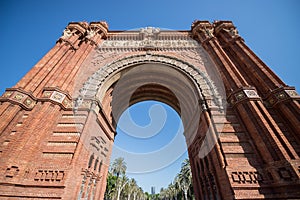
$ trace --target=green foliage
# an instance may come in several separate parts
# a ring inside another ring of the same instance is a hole
[[[183,161],[180,172],[178,173],[173,182],[169,184],[168,188],[164,189],[165,188],[161,188],[159,195],[160,200],[171,200],[175,199],[176,200],[183,199],[187,200],[190,199],[194,199],[194,197],[192,185],[192,177],[189,160],[187,159]]]
[[[192,184],[192,177],[189,160],[187,159],[183,161],[180,172],[176,176],[173,182],[172,181],[169,185],[167,189],[161,188],[160,193],[152,195],[147,192],[144,193],[142,189],[137,184],[136,179],[128,179],[126,175],[126,164],[123,158],[116,158],[112,164],[107,179],[107,185],[105,195],[105,200],[120,200],[118,199],[127,200],[181,200],[194,199]]]
[[[109,172],[108,171],[107,181],[106,190],[105,192],[104,199],[112,199],[114,195],[116,186],[117,178],[117,177],[112,174]]]

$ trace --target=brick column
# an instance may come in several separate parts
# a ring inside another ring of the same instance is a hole
[[[62,87],[63,91],[64,90],[72,92],[74,88],[74,76],[75,78],[77,73],[79,69],[79,68],[83,62],[92,50],[97,46],[98,46],[102,39],[107,37],[108,26],[106,22],[91,22],[87,30],[81,43],[80,47],[76,53],[75,53],[74,57],[71,62],[70,61],[64,69],[64,71],[60,74],[64,77],[58,76],[57,80],[61,80],[58,85]]]
[[[62,64],[65,59],[70,59],[70,54],[74,53],[77,48],[87,28],[88,24],[85,22],[79,22],[77,23],[70,23],[63,32],[63,36],[59,39],[54,47],[31,69],[29,73],[26,74],[24,78],[19,81],[14,88],[22,88],[26,91],[31,92],[35,95],[37,95],[45,85],[46,82],[59,72],[59,69],[63,67]]]
[[[282,84],[279,79],[267,70],[262,70],[270,73],[264,76],[259,76],[261,80],[251,86],[254,81],[250,78],[249,71],[247,76],[245,76],[244,71],[240,69],[242,67],[230,57],[231,56],[220,43],[219,38],[215,37],[216,28],[214,23],[213,25],[206,21],[195,21],[192,26],[192,31],[193,35],[202,45],[215,62],[216,66],[220,73],[223,79],[229,105],[236,113],[236,115],[243,124],[244,125],[254,147],[257,151],[259,155],[256,158],[258,163],[262,161],[261,165],[266,167],[248,166],[244,166],[244,168],[248,168],[255,167],[258,171],[267,167],[275,182],[280,182],[278,174],[278,169],[273,168],[269,168],[266,166],[272,166],[277,162],[281,162],[281,165],[285,165],[284,170],[290,171],[293,175],[297,174],[296,169],[293,167],[288,166],[291,160],[299,159],[299,158],[295,150],[265,107],[263,103],[262,99],[257,90],[261,90],[261,86],[265,91],[268,87]],[[270,81],[261,85],[260,87],[260,82],[270,76]],[[236,167],[240,165],[236,162],[236,166],[228,166],[228,169]],[[241,189],[237,187],[237,191]],[[249,62],[247,63],[250,67]]]
[[[84,144],[84,138],[90,137],[89,132],[97,132],[105,141],[106,151],[111,152],[111,140],[106,138],[96,120],[104,121],[99,112],[101,105],[97,104],[97,112],[91,111],[89,104],[94,100],[84,103],[77,113],[73,114],[73,83],[77,72],[88,55],[107,34],[108,25],[104,22],[93,22],[89,24],[85,22],[76,22],[68,25],[54,47],[12,88],[7,89],[5,93],[0,97],[0,120],[0,135],[7,138],[5,146],[1,145],[0,154],[5,159],[0,159],[0,174],[6,174],[0,177],[1,185],[15,184],[24,186],[6,186],[0,187],[0,193],[9,196],[21,195],[19,197],[43,197],[47,196],[56,198],[71,199],[76,199],[82,182],[81,172],[86,167],[89,151]],[[101,176],[106,177],[107,168],[102,167],[101,171],[97,171],[99,162],[93,170],[88,171],[90,188],[89,195],[103,196],[104,192],[101,187],[103,180]],[[40,185],[45,186],[41,190]],[[52,189],[47,189],[50,185]],[[63,186],[67,189],[62,190]]]
[[[290,126],[298,142],[300,142],[300,135],[298,134],[300,131],[300,105],[299,103],[300,97],[297,93],[294,88],[287,85],[260,59],[255,54],[245,43],[243,39],[239,34],[235,26],[229,21],[220,21],[214,23],[215,30],[214,33],[220,42],[223,48],[231,59],[237,63],[237,67],[243,74],[251,85],[256,87],[258,93],[262,98],[267,106],[271,108],[274,107],[281,113],[281,115]]]

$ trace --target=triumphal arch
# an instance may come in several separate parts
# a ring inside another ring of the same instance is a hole
[[[0,199],[103,199],[109,163],[119,117],[130,105],[146,100],[156,100],[170,105],[181,117],[193,175],[193,188],[197,199],[294,199],[300,197],[300,159],[299,96],[293,87],[286,85],[246,44],[231,21],[196,21],[191,25],[191,30],[175,31],[150,27],[126,31],[110,31],[106,22],[70,22],[52,49],[12,88],[7,88],[0,101]]]

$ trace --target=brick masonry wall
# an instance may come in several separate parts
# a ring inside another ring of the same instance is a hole
[[[207,101],[208,108],[202,111],[197,133],[192,141],[187,141],[193,176],[193,185],[197,199],[213,198],[228,199],[271,199],[296,198],[300,196],[298,189],[300,176],[299,97],[294,88],[287,86],[247,47],[231,22],[222,21],[212,24],[206,21],[197,21],[193,23],[191,31],[182,31],[185,37],[194,38],[204,48],[200,54],[191,49],[181,49],[177,47],[173,49],[116,49],[102,52],[96,47],[112,35],[126,37],[120,32],[109,33],[106,22],[93,22],[89,24],[85,22],[70,23],[53,48],[12,88],[8,88],[0,99],[0,199],[20,198],[74,199],[88,197],[102,200],[105,191],[106,179],[115,133],[111,104],[114,81],[105,79],[103,83],[93,79],[100,67],[112,65],[116,61],[124,62],[119,68],[126,69],[126,58],[144,59],[142,63],[154,54],[158,59],[170,59],[178,63],[182,60],[210,77],[213,71],[218,71],[223,79],[228,106],[225,114],[219,111],[213,101],[212,88],[199,81]],[[205,135],[207,131],[213,135],[219,135],[214,147],[206,157],[200,158],[198,154]],[[86,96],[95,91],[99,99],[85,98],[80,104],[77,98],[82,93],[83,85],[89,81],[92,82],[86,92]],[[163,95],[171,105],[177,102],[171,94],[167,95],[158,87],[146,88],[155,91],[156,96]],[[140,91],[136,95],[141,99],[150,97]],[[206,54],[211,58],[213,65],[208,65]],[[175,33],[162,33],[177,37]],[[111,78],[114,72],[106,72]],[[101,90],[96,89],[102,83]],[[170,62],[164,65],[171,66]]]

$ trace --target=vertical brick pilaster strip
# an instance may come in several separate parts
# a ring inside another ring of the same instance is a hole
[[[212,56],[214,61],[217,61],[216,65],[223,79],[226,91],[228,96],[231,92],[243,87],[248,86],[248,84],[244,78],[242,77],[240,73],[235,74],[234,72],[237,72],[237,69],[226,54],[215,37],[214,38],[213,31],[214,33],[213,27],[209,22],[205,21],[196,21],[192,26],[192,31],[197,40],[200,41],[203,46],[207,51],[210,56]],[[269,153],[265,153],[266,160],[271,161],[271,157]],[[255,129],[250,129],[248,133],[256,135]],[[261,147],[260,152],[264,152],[265,148]],[[252,114],[244,111],[245,114],[250,115]],[[263,143],[263,140],[259,141]],[[248,122],[243,120],[244,122]]]
[[[236,109],[245,123],[246,128],[248,129],[252,137],[255,141],[255,143],[265,163],[270,163],[277,160],[289,160],[292,158],[298,158],[297,154],[282,133],[279,128],[275,123],[270,124],[270,120],[274,122],[269,114],[265,109],[262,109],[262,103],[259,101],[251,100],[247,100],[244,102],[236,105]],[[271,152],[271,155],[267,153],[267,151]],[[282,146],[286,144],[287,148]],[[254,117],[248,117],[252,115]]]
[[[27,86],[28,88],[29,83],[33,80],[34,80],[38,73],[43,69],[44,65],[50,61],[53,57],[56,54],[65,47],[59,43],[58,43],[40,60],[20,81],[14,86],[17,88],[24,88]]]
[[[0,119],[3,119],[1,120],[0,121],[0,135],[11,122],[13,119],[21,109],[18,105],[12,105],[12,104],[8,102],[4,102],[4,104],[0,105],[0,107],[3,107],[5,109],[1,115],[0,114]]]
[[[248,79],[252,82],[250,84],[256,87],[259,93],[264,100],[274,91],[280,88],[284,87],[288,87],[262,60],[258,58],[252,50],[247,46],[242,38],[238,34],[236,29],[232,23],[227,21],[219,21],[214,24],[215,28],[215,33],[217,37],[221,42],[222,46],[224,46],[230,52],[234,52],[237,58],[232,58],[238,60],[242,65],[238,66],[239,70],[246,71],[244,72],[250,74]],[[300,109],[298,100],[291,97],[291,101],[284,101],[278,102],[276,106],[284,119],[287,123],[291,124],[291,129],[292,129],[296,138],[300,139],[298,132],[300,132],[299,109]],[[293,112],[288,112],[289,108],[293,108]]]
[[[71,49],[70,47],[77,41],[80,36],[81,35],[75,32],[67,36],[62,36],[60,39],[52,49],[39,61],[21,81],[17,83],[15,87],[18,88],[22,88],[27,91],[36,91],[37,88],[41,83],[55,67],[60,67],[56,65],[60,60],[64,58],[65,54]],[[65,29],[68,29],[69,31],[68,27]]]
[[[73,63],[68,70],[67,76],[62,83],[61,88],[62,86],[62,90],[71,91],[73,91],[74,87],[76,83],[74,83],[74,77],[76,77],[80,67],[87,57],[91,51],[97,47],[97,46],[101,41],[102,40],[107,37],[108,26],[106,22],[91,22],[87,30],[87,32],[82,45],[81,52],[76,55],[77,56],[78,56],[77,62]]]
[[[260,103],[256,103],[258,104],[253,103],[251,99],[249,99],[250,103],[242,103],[252,111],[246,115],[251,116],[257,116],[252,119],[258,119],[258,123],[261,124],[261,128],[269,138],[271,143],[274,144],[274,148],[279,150],[278,152],[284,159],[297,158],[298,156],[294,150],[288,150],[292,147],[288,141],[283,135],[278,126],[274,121],[271,116],[266,109],[261,108],[259,109],[258,105],[263,105]],[[213,50],[207,47],[212,46],[214,36],[213,36],[211,32],[211,38],[208,43],[204,33],[209,25],[199,25],[202,23],[198,23],[198,28],[202,28],[202,36],[200,35],[202,39],[202,44],[204,44],[207,50]],[[269,84],[280,86],[283,82],[273,73],[272,74],[270,69],[263,71],[268,72],[265,76],[259,78],[266,79],[269,75],[271,78]],[[241,76],[239,67],[231,63],[230,69],[231,67],[237,75],[232,77],[235,79],[240,76]],[[214,39],[215,43],[214,47],[218,47],[217,50],[224,53],[228,59],[230,59],[225,52],[216,39]],[[214,23],[214,33],[218,33],[218,29]],[[270,161],[273,159],[268,158],[269,156],[264,153],[265,156],[268,161]],[[246,87],[248,84],[245,80],[242,87]],[[263,63],[260,60],[252,63]],[[264,149],[260,147],[260,152],[263,153]],[[225,32],[228,34],[231,34],[230,30]],[[218,67],[221,68],[227,65],[222,65]],[[254,128],[251,134],[255,134]],[[246,52],[245,55],[249,55],[249,52]],[[248,64],[252,62],[248,62],[244,61]],[[241,109],[238,105],[237,109]],[[209,51],[210,54],[214,54],[213,53]],[[223,56],[220,53],[219,56]],[[249,121],[250,124],[253,121]],[[233,41],[238,41],[237,39]],[[285,145],[285,148],[282,146]],[[247,127],[251,129],[251,127]],[[239,113],[242,111],[240,110]],[[266,118],[262,117],[265,116]],[[271,76],[274,75],[274,77]],[[259,87],[259,85],[256,86]],[[215,49],[217,48],[212,48]],[[246,120],[248,119],[243,119]]]
[[[196,38],[208,52],[210,56],[211,56],[218,66],[219,67],[218,69],[223,79],[226,90],[226,91],[235,90],[243,86],[244,86],[248,85],[246,81],[239,72],[234,65],[230,59],[226,54],[213,34],[213,27],[209,22],[205,21],[197,21],[193,23],[192,28],[192,32],[193,34]]]
[[[259,89],[259,91],[264,92],[260,95],[266,94],[270,89],[274,89],[281,86],[288,86],[268,67],[267,67],[265,63],[255,55],[253,51],[249,49],[242,38],[238,34],[237,30],[231,22],[225,21],[221,21],[214,23],[215,29],[215,34],[217,38],[218,38],[222,45],[227,47],[237,55],[246,67],[248,69],[244,69],[249,73],[250,72],[255,73],[248,77],[251,78],[251,84]],[[241,65],[236,67],[241,68]]]
[[[294,152],[287,152],[288,150],[282,147],[282,142],[279,141],[279,137],[282,141],[288,141],[280,137],[282,136],[279,132],[276,136],[273,129],[272,131],[271,125],[276,131],[280,128],[274,124],[269,125],[266,120],[263,116],[272,117],[267,113],[263,113],[267,110],[260,110],[251,98],[234,107],[237,113],[241,113],[240,117],[246,126],[247,129],[252,138],[255,138],[255,144],[263,159],[266,163],[270,163],[277,159],[289,159],[298,155]],[[209,22],[203,21],[196,21],[192,27],[192,31],[194,35],[207,51],[209,55],[213,57],[216,62],[217,67],[222,75],[222,77],[225,77],[224,81],[227,93],[227,95],[230,94],[230,89],[233,93],[237,93],[238,89],[249,87],[249,85],[242,75],[239,69],[230,59],[220,44],[218,40],[214,35],[215,29]],[[270,144],[272,145],[268,146],[275,149],[269,149],[265,147],[264,140],[259,134],[258,136],[258,131],[262,132],[261,134],[266,135],[268,139]],[[272,155],[270,150],[276,150]],[[257,130],[256,124],[259,125],[259,130]],[[257,123],[253,123],[256,119]],[[278,154],[279,158],[275,158]],[[274,80],[278,80],[275,77]]]
[[[88,24],[85,22],[79,22],[77,23],[70,23],[64,32],[64,35],[57,42],[65,46],[64,47],[63,51],[59,51],[48,64],[44,66],[43,72],[39,72],[39,78],[36,82],[33,91],[34,91],[34,95],[38,96],[41,94],[44,87],[59,87],[59,83],[56,78],[61,75],[69,62],[75,60],[74,56],[78,50],[80,42],[84,35]],[[70,34],[65,34],[66,30],[68,30]],[[63,80],[58,80],[61,81]]]

